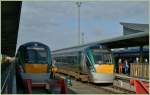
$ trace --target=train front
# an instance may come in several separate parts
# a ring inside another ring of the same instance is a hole
[[[19,50],[18,59],[19,57],[18,66],[16,66],[20,69],[18,71],[23,79],[31,79],[33,83],[44,83],[49,79],[50,73],[49,71],[51,62],[50,59],[51,58],[50,55],[50,50],[46,45],[39,43],[28,43],[26,44],[21,46]]]
[[[97,48],[93,47],[95,48],[91,48],[87,50],[87,58],[89,62],[91,75],[90,74],[91,80],[94,83],[113,83],[114,75],[114,65],[112,61],[112,55],[110,51],[106,48],[102,47],[95,47]]]

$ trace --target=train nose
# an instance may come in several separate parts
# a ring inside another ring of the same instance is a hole
[[[95,83],[113,83],[114,75],[113,74],[109,74],[99,73],[92,73],[92,82]]]
[[[95,64],[96,73],[102,73],[109,74],[113,74],[114,69],[114,65],[112,64]]]

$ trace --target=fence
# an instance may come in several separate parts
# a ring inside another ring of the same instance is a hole
[[[130,76],[139,78],[148,79],[149,79],[149,64],[147,63],[142,63],[136,64],[132,63],[134,64],[130,64]]]
[[[16,85],[15,80],[16,82],[15,77],[15,63],[14,62],[10,63],[8,62],[6,63],[2,63],[1,66],[1,94],[9,94],[16,93],[16,88],[15,83]]]

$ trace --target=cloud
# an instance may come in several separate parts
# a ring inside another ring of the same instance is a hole
[[[101,19],[106,19],[106,18],[110,20],[117,20],[122,18],[126,18],[143,17],[145,16],[146,18],[148,15],[148,2],[143,1],[137,2],[133,1],[135,2],[128,1],[120,2],[109,1],[111,2],[105,2],[102,1],[98,2],[91,2],[85,3],[85,6],[83,2],[83,6],[84,5],[82,9],[82,13],[84,16],[86,20],[94,18]]]

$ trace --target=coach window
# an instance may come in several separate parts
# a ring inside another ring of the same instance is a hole
[[[77,62],[77,57],[75,56],[73,56],[73,63],[76,64]]]
[[[72,56],[72,63],[75,64],[76,64],[76,56]]]
[[[73,56],[73,63],[76,64],[77,62],[77,57],[75,56]]]
[[[69,56],[69,63],[73,64],[73,56]]]
[[[60,55],[59,60],[59,62],[62,62],[62,57]]]
[[[69,56],[66,56],[66,63],[69,64]]]
[[[65,62],[65,57],[63,57],[65,56],[61,57],[63,65]]]
[[[73,64],[73,60],[72,62],[73,56],[69,56],[69,63],[72,64]]]

